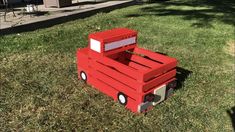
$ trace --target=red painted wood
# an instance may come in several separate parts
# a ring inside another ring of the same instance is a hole
[[[103,44],[108,43],[120,40],[127,38],[128,38],[132,37],[137,36],[137,31],[128,29],[126,28],[115,28],[117,29],[108,30],[100,32],[93,33],[89,35],[89,38],[93,38],[100,41],[104,42],[105,43]]]
[[[144,73],[142,72],[150,69],[150,68],[138,63],[134,62],[130,60],[125,59],[127,58],[124,58],[116,60],[124,64],[137,70],[142,73]]]
[[[125,46],[105,52],[104,51],[104,46],[105,44],[133,37],[137,37],[137,32],[133,30],[120,28],[106,31],[92,34],[89,35],[89,39],[92,38],[97,40],[101,42],[101,53],[96,52],[90,49],[89,47],[77,50],[77,62],[78,74],[82,71],[86,73],[88,78],[87,83],[93,86],[100,91],[104,93],[117,100],[117,96],[118,92],[122,92],[128,96],[128,101],[126,107],[127,108],[134,112],[137,112],[138,106],[142,103],[144,98],[146,94],[153,93],[154,90],[162,85],[166,85],[175,79],[176,72],[175,68],[177,64],[177,60],[173,58],[150,51],[139,47],[135,44]],[[127,50],[134,52],[133,54],[124,52]]]
[[[134,70],[134,69],[127,66],[121,63],[106,57],[102,57],[102,58],[97,59],[97,61],[106,65],[107,66],[108,66],[112,67],[118,71],[131,77],[135,79],[136,80],[141,80],[142,75],[143,77],[142,72],[141,74],[138,70]]]
[[[141,87],[143,84],[138,82],[135,80],[127,76],[126,75],[119,72],[114,69],[111,68],[106,66],[101,63],[98,63],[93,60],[91,60],[90,63],[93,69],[100,71],[104,73],[108,73],[109,75],[113,77],[117,80],[119,80],[127,85],[136,91],[139,91],[138,89],[139,89],[143,88]],[[141,89],[140,92],[141,91],[142,91]]]
[[[178,61],[174,58],[169,57],[161,54],[150,51],[139,47],[135,47],[137,48],[134,48],[134,52],[136,53],[145,55],[157,61],[164,63],[176,62]]]
[[[91,73],[94,77],[100,80],[101,80],[107,84],[115,88],[115,89],[120,91],[124,93],[129,97],[133,98],[135,101],[138,97],[138,95],[136,91],[120,82],[114,79],[106,74],[100,72],[95,70],[92,70]]]
[[[158,76],[162,74],[166,73],[176,67],[176,66],[175,62],[173,62],[171,63],[162,65],[161,67],[156,68],[152,70],[146,71],[144,74],[144,78],[143,76],[144,81],[147,81],[155,76]]]
[[[161,66],[161,64],[155,62],[142,57],[134,54],[126,54],[126,58],[127,58],[133,61],[144,65],[151,68],[156,68]]]
[[[147,82],[143,85],[143,92],[145,92],[152,88],[154,88],[154,87],[159,85],[172,78],[174,78],[175,74],[176,74],[176,70],[174,70],[176,69],[172,70],[158,77],[156,77],[156,78],[151,80]]]
[[[131,98],[128,98],[128,102],[126,106],[126,108],[130,109],[131,111],[136,113],[138,108],[138,105],[136,101]]]
[[[95,88],[102,92],[111,97],[115,100],[117,100],[117,98],[118,90],[117,90],[111,86],[106,84],[103,82],[93,77],[90,77],[90,82],[94,88]]]
[[[141,72],[144,71],[149,70],[149,68],[134,62],[130,61],[129,60],[128,66],[130,66],[137,69]]]

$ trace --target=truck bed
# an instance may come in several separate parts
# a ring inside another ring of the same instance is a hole
[[[95,69],[101,73],[106,75],[117,81],[124,84],[125,85],[130,87],[134,90],[146,92],[151,89],[157,86],[162,84],[167,81],[175,77],[176,71],[177,59],[173,58],[157,53],[142,48],[136,47],[130,50],[117,53],[107,56],[98,57],[99,59],[96,59],[96,62],[91,63],[91,64]],[[91,55],[96,57],[97,58],[98,55]]]
[[[137,47],[133,48],[135,49],[129,50],[115,54],[108,56],[111,58],[131,68],[136,71],[144,74],[144,78],[143,78],[145,82],[150,80],[167,72],[175,68],[177,64],[177,60],[168,56],[157,53],[144,49]]]

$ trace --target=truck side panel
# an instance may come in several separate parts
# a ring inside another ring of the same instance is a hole
[[[117,71],[116,70],[104,65],[101,63],[95,62],[95,60],[91,60],[90,62],[93,69],[94,68],[96,70],[100,71],[104,73],[108,73],[110,76],[114,77],[120,81],[131,87],[133,89],[137,91],[139,91],[137,90],[143,88],[141,87],[142,83],[140,83],[133,79]]]
[[[89,81],[92,86],[97,89],[101,92],[111,97],[116,101],[117,101],[117,96],[120,91],[119,89],[120,87],[115,88],[113,85],[108,84],[106,80],[105,81],[104,77],[98,76],[92,72],[90,77],[90,81]],[[133,112],[137,112],[138,102],[129,96],[131,96],[130,94],[127,99],[127,103],[126,107],[132,111]],[[137,96],[140,97],[142,96]]]
[[[117,90],[124,93],[129,97],[134,99],[135,100],[137,99],[139,95],[134,90],[120,82],[114,79],[106,74],[100,72],[95,70],[92,70],[91,73],[94,77],[101,80],[107,84],[111,86]],[[107,90],[108,89],[104,90],[107,91]]]
[[[82,49],[78,49],[77,52],[77,63],[78,77],[80,80],[80,72],[82,71],[86,72],[87,76],[89,74],[88,65],[88,48],[84,48]],[[89,77],[88,78],[89,80]]]
[[[117,96],[118,92],[116,89],[102,81],[98,79],[91,75],[90,78],[90,84],[95,88],[101,92],[102,92],[107,95],[111,97],[115,100],[117,100]]]
[[[138,81],[139,80],[144,80],[142,79],[143,75],[143,74],[136,70],[132,68],[120,63],[121,62],[117,62],[117,61],[105,56],[103,56],[96,52],[92,51],[89,52],[91,56],[90,57],[95,60],[96,60],[101,63],[106,65],[107,66],[115,68],[115,69],[123,74],[127,74],[125,75],[129,76]]]

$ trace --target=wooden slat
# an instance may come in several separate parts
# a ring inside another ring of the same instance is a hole
[[[93,87],[104,93],[109,96],[110,96],[115,100],[117,100],[117,97],[118,91],[114,88],[108,85],[97,79],[93,77],[90,77],[90,85],[91,83]]]
[[[176,62],[172,62],[167,64],[162,64],[161,67],[158,67],[151,70],[146,71],[144,74],[143,79],[144,81],[148,81],[150,79],[155,76],[158,76],[162,74],[166,73],[170,70],[174,69],[176,66]]]
[[[108,57],[112,59],[114,59],[119,58],[119,57],[121,53],[120,51],[120,53],[112,54],[106,57]]]
[[[104,56],[101,54],[97,52],[90,50],[89,52],[89,56],[92,60],[96,60],[101,63],[105,65],[105,66],[109,66],[114,68],[118,71],[131,77],[140,82],[143,82],[143,73],[142,73],[139,71],[130,67],[119,62],[108,57]]]
[[[141,71],[145,71],[149,69],[151,68],[149,68],[144,66],[131,61],[131,63],[130,61],[128,65],[137,69]]]
[[[117,80],[118,80],[125,84],[129,86],[133,89],[138,92],[138,91],[142,91],[142,87],[143,83],[138,82],[135,80],[127,76],[126,75],[119,72],[109,67],[105,66],[102,64],[98,63],[93,60],[92,60],[89,62],[93,69],[94,68],[96,70],[100,71],[107,74],[111,76]]]
[[[175,61],[175,62],[178,61],[174,58],[168,56],[162,55],[158,53],[152,52],[152,51],[137,47],[134,49],[135,54],[136,53],[141,54],[148,56],[150,58],[163,63],[167,63]]]
[[[138,97],[138,95],[136,91],[135,91],[131,88],[125,85],[109,76],[105,74],[95,70],[92,70],[92,75],[96,78],[100,79],[104,82],[111,86],[117,90],[124,93],[131,98],[133,98],[135,101]],[[104,91],[107,91],[107,89],[104,89]]]
[[[128,108],[133,112],[137,112],[138,105],[137,101],[130,98],[128,98],[127,101],[128,102],[126,106]]]
[[[106,57],[101,57],[101,58],[97,60],[97,61],[102,63],[108,66],[110,66],[114,68],[120,72],[129,76],[137,80],[142,80],[143,74],[141,73],[137,70],[135,70],[121,63]]]
[[[145,92],[147,91],[155,86],[157,86],[172,78],[176,75],[176,69],[175,69],[173,70],[172,70],[158,77],[157,77],[154,79],[144,84],[143,89],[144,93]]]
[[[133,54],[126,54],[126,57],[131,60],[138,63],[142,64],[148,67],[155,68],[159,66],[160,66],[162,65],[158,63],[147,59],[137,55]]]
[[[121,60],[121,62],[131,67],[140,71],[140,72],[145,71],[149,69],[150,69],[150,68],[139,64],[126,59],[125,60]]]

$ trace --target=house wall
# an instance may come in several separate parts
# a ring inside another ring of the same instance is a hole
[[[22,2],[22,0],[8,0],[10,4],[11,2],[13,4]]]
[[[42,3],[43,0],[8,0],[9,2],[9,3],[13,4],[17,4],[28,3]],[[0,0],[0,3],[2,3],[2,0]]]

